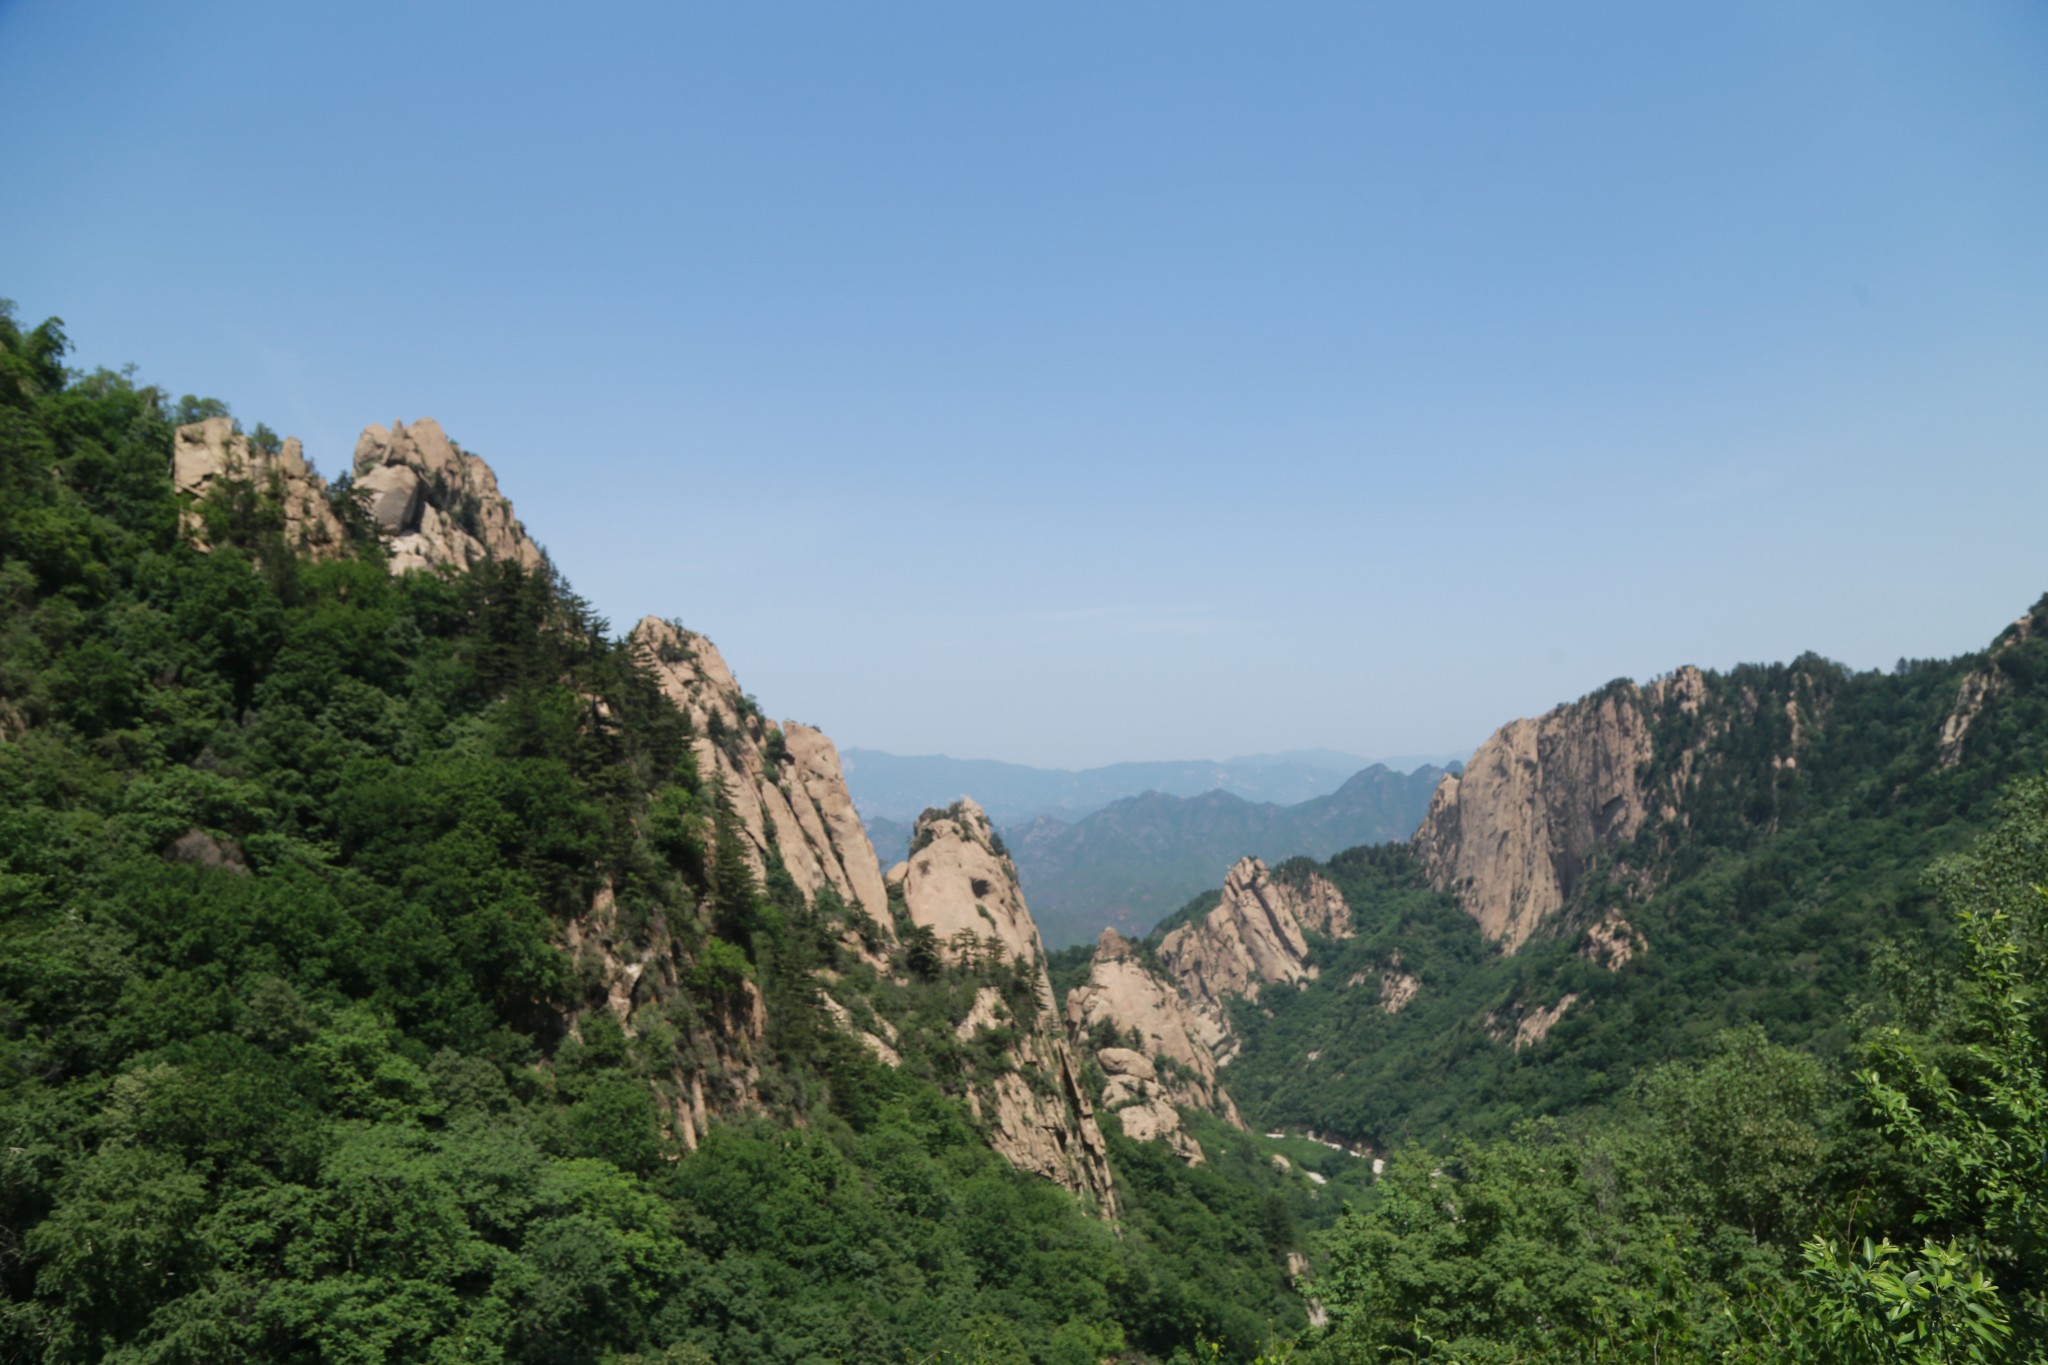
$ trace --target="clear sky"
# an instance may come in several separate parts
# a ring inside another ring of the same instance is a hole
[[[430,415],[493,464],[522,517],[580,591],[619,626],[655,612],[709,634],[770,713],[815,722],[844,744],[1065,766],[1325,746],[1369,754],[1445,752],[1616,677],[1821,652],[1861,667],[1978,648],[2048,585],[2048,5],[2014,3],[1494,4],[940,3],[453,5],[0,0],[0,291],[30,320],[62,315],[82,366],[136,364],[145,382],[226,399],[241,418],[301,436],[324,472],[340,472],[363,424]]]

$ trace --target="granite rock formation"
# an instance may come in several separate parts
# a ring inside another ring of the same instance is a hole
[[[1234,1102],[1218,1080],[1216,1057],[1202,1038],[1202,1028],[1179,992],[1145,964],[1138,946],[1109,928],[1101,934],[1086,982],[1070,991],[1065,1008],[1069,1030],[1080,1046],[1090,1046],[1105,1077],[1102,1108],[1117,1113],[1126,1135],[1141,1140],[1160,1137],[1191,1161],[1203,1158],[1199,1144],[1182,1132],[1178,1107],[1191,1107],[1215,1113],[1234,1126],[1245,1127]]]
[[[1105,1216],[1114,1216],[1115,1200],[1106,1147],[1060,1018],[1037,929],[1019,889],[1015,870],[982,809],[968,799],[943,811],[929,810],[916,822],[909,860],[891,869],[887,877],[912,925],[930,932],[943,961],[952,967],[997,961],[1025,975],[1022,997],[1010,997],[983,985],[960,1029],[965,1040],[985,1029],[1008,1029],[1012,1038],[1000,1073],[972,1084],[967,1100],[993,1148],[1016,1168],[1037,1173],[1090,1198]]]
[[[777,856],[805,896],[815,897],[829,886],[849,908],[862,912],[885,939],[891,918],[878,862],[856,815],[833,743],[819,731],[793,722],[775,725],[740,687],[717,649],[704,637],[651,616],[637,624],[631,638],[646,654],[664,691],[690,718],[699,773],[721,784],[747,842],[746,856],[757,876],[764,875],[770,855]]]
[[[179,427],[174,434],[173,475],[175,491],[199,501],[227,481],[248,480],[260,495],[276,496],[283,514],[287,539],[302,552],[316,559],[337,554],[344,539],[343,527],[330,506],[328,485],[306,461],[298,438],[286,438],[275,452],[252,445],[247,436],[235,430],[233,419],[223,416]],[[196,508],[186,508],[185,531],[196,540],[203,540],[204,527]]]
[[[1237,1050],[1229,1019],[1228,1001],[1233,998],[1256,1000],[1263,986],[1304,982],[1318,975],[1309,953],[1309,934],[1347,938],[1351,932],[1351,910],[1335,886],[1315,871],[1288,878],[1275,877],[1263,862],[1249,857],[1238,860],[1226,876],[1220,904],[1199,921],[1180,926],[1168,933],[1158,948],[1158,961],[1178,985],[1198,1026],[1201,1041],[1215,1053],[1219,1065],[1227,1063]]]
[[[458,447],[431,417],[408,425],[397,421],[389,428],[374,424],[364,429],[354,451],[354,487],[371,518],[390,539],[392,572],[448,566],[461,570],[488,559],[510,560],[530,570],[543,566],[546,557],[514,515],[511,502],[500,493],[495,474],[485,460]]]

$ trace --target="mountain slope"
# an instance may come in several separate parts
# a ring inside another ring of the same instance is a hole
[[[425,422],[366,447],[404,452],[387,489],[327,486],[292,442],[258,445],[210,403],[173,404],[122,375],[66,376],[55,323],[24,333],[0,307],[0,1132],[0,1357],[10,1359],[477,1359],[504,1362],[891,1360],[986,1349],[1037,1362],[1166,1356],[1221,1335],[1237,1358],[1303,1319],[1267,1239],[1243,1239],[1273,1178],[1236,1153],[1227,1180],[1112,1133],[1079,1165],[1096,1206],[1006,1161],[1058,1130],[1087,1146],[1086,1103],[1035,958],[943,955],[919,933],[963,908],[940,886],[867,914],[863,844],[832,789],[829,746],[740,709],[700,641],[609,637],[497,504],[477,465],[427,478]]]
[[[848,779],[862,816],[909,822],[925,809],[946,806],[963,795],[974,794],[1000,828],[1048,815],[1071,821],[1123,798],[1151,791],[1190,798],[1211,791],[1224,791],[1249,801],[1294,804],[1335,791],[1349,775],[1368,766],[1370,761],[1324,751],[1212,761],[1127,762],[1086,770],[1042,769],[990,760],[960,760],[942,756],[905,756],[851,747],[844,751]]]
[[[1426,767],[1404,775],[1376,765],[1353,775],[1335,792],[1293,805],[1255,804],[1219,790],[1188,798],[1151,793],[1121,800],[1071,825],[1046,818],[1004,830],[1047,941],[1056,948],[1090,940],[1106,926],[1137,935],[1215,880],[1218,870],[1247,855],[1275,863],[1297,856],[1325,858],[1345,847],[1407,839],[1414,831],[1444,770]]]
[[[1693,1053],[1719,1028],[1760,1021],[1775,1039],[1832,1054],[1850,1037],[1852,1012],[1872,987],[1873,953],[1889,939],[1923,947],[1939,935],[1920,869],[1984,829],[2008,780],[2048,764],[2048,598],[1984,653],[1860,674],[1814,657],[1720,673],[1686,669],[1644,687],[1622,681],[1535,720],[1515,721],[1483,745],[1462,777],[1445,777],[1410,848],[1348,850],[1322,868],[1353,908],[1354,937],[1313,946],[1319,976],[1299,991],[1232,1007],[1242,1046],[1225,1077],[1246,1116],[1384,1144],[1406,1136],[1481,1131],[1528,1113],[1565,1112],[1614,1100],[1637,1068]],[[1399,1010],[1384,1007],[1401,978]]]

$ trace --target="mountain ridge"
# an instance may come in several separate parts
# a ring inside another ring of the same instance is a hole
[[[1336,791],[1350,776],[1377,763],[1399,770],[1462,759],[1464,753],[1421,760],[1378,761],[1321,749],[1216,761],[1206,759],[1119,763],[1078,770],[1043,768],[994,760],[902,755],[850,746],[841,751],[855,803],[864,818],[878,817],[907,825],[926,808],[940,808],[970,793],[1001,829],[1047,814],[1072,822],[1121,798],[1152,792],[1188,797],[1219,788],[1249,800],[1291,805]]]

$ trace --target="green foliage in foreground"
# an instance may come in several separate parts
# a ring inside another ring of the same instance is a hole
[[[1303,1348],[1305,1361],[1427,1360],[1482,1365],[1527,1361],[2039,1362],[2048,1358],[2048,1004],[2048,893],[2048,778],[2015,786],[2003,821],[1972,850],[1937,863],[1931,881],[1957,929],[1959,965],[1893,1002],[1892,1018],[1864,1035],[1852,1093],[1806,1054],[1770,1044],[1755,1026],[1725,1036],[1710,1059],[1650,1072],[1625,1106],[1594,1122],[1526,1122],[1504,1139],[1398,1152],[1382,1185],[1338,1224],[1313,1291],[1330,1311],[1330,1329]]]

